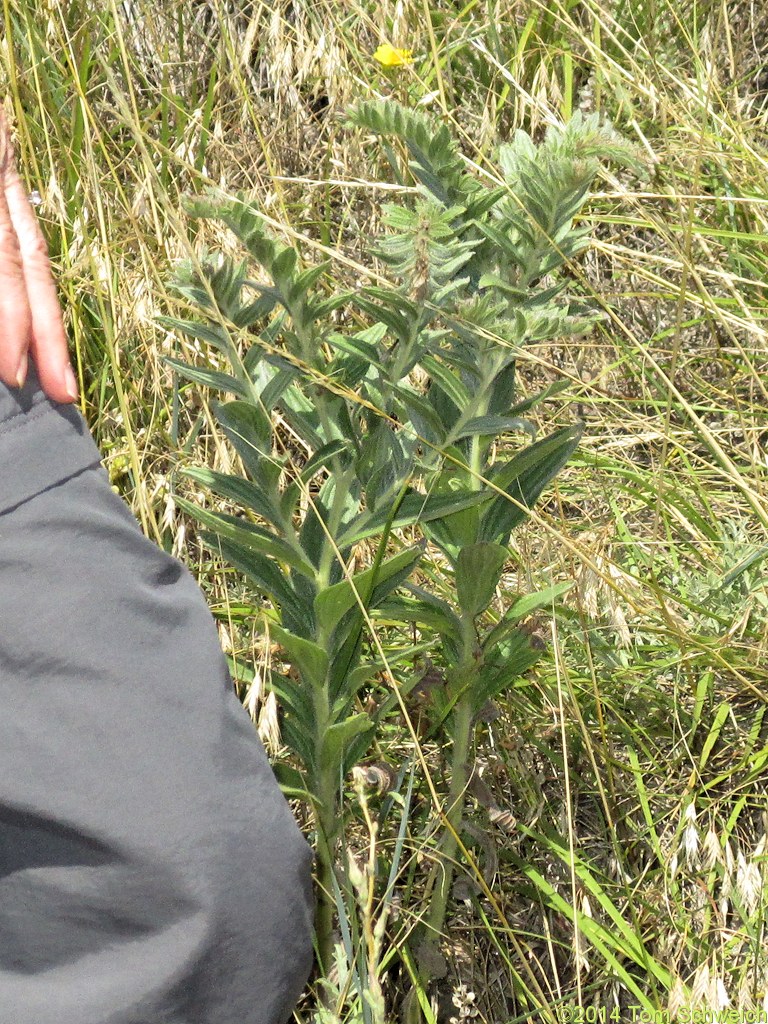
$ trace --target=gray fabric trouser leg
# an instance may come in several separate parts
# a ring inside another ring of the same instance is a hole
[[[0,1023],[5,1024],[284,1024],[307,980],[311,964],[311,853],[279,788],[248,716],[237,700],[212,616],[190,571],[145,537],[126,504],[112,490],[98,450],[78,409],[47,400],[31,365],[29,381],[21,391],[0,385]]]

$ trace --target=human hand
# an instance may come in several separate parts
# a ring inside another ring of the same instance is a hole
[[[70,363],[61,310],[51,270],[46,243],[18,173],[13,149],[2,106],[0,104],[0,380],[14,388],[22,386],[26,377],[28,354],[32,356],[42,389],[49,398],[60,403],[69,403],[77,399],[77,382]]]

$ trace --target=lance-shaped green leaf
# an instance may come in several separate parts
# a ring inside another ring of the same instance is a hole
[[[328,656],[324,650],[314,642],[295,635],[274,624],[270,624],[270,634],[285,650],[290,660],[296,667],[305,683],[320,689],[325,683],[329,665]]]
[[[269,416],[263,409],[247,401],[237,400],[226,403],[214,403],[213,408],[217,420],[240,456],[250,475],[255,479],[263,479],[265,467],[271,457],[271,441],[272,427]],[[278,467],[277,477],[280,471]]]
[[[316,284],[331,264],[331,260],[327,260],[317,265],[306,269],[296,274],[293,282],[287,290],[287,296],[290,302],[295,302],[301,298],[305,298],[310,289]]]
[[[235,542],[224,539],[208,531],[201,531],[201,538],[215,550],[220,549],[222,556],[237,569],[248,577],[268,599],[280,608],[282,625],[295,635],[310,637],[314,635],[315,626],[312,604],[292,584],[290,580],[281,570],[278,564],[268,557],[243,547]]]
[[[233,474],[223,474],[204,467],[192,467],[179,470],[179,474],[207,487],[215,493],[251,510],[272,524],[279,525],[281,518],[280,513],[275,507],[269,494],[258,484]]]
[[[269,380],[265,382],[260,394],[260,406],[268,415],[284,394],[291,386],[298,373],[296,368],[289,366],[279,368]],[[274,372],[271,364],[269,372]],[[269,361],[265,359],[265,365]]]
[[[552,585],[534,593],[524,595],[514,602],[508,613],[509,618],[519,621],[531,614],[532,612],[544,607],[551,607],[558,598],[572,588],[574,583],[571,579]]]
[[[458,555],[455,572],[458,602],[463,614],[474,618],[488,607],[493,597],[509,553],[504,546],[486,542],[473,544],[462,548]]]
[[[205,324],[198,321],[185,320],[163,316],[156,316],[155,321],[161,325],[178,332],[194,340],[201,340],[211,345],[225,355],[229,356],[232,348],[232,343],[225,328],[216,324]]]
[[[521,678],[540,659],[541,651],[534,648],[530,634],[518,628],[505,639],[488,658],[472,690],[472,703],[475,713],[488,701],[506,690]]]
[[[417,304],[400,291],[394,291],[390,288],[384,288],[370,284],[363,289],[365,295],[378,299],[388,307],[402,313],[406,320],[416,320],[419,311]]]
[[[406,661],[411,664],[418,655],[423,653],[434,645],[434,640],[388,652],[386,661],[373,660],[357,667],[347,674],[344,692],[333,704],[332,717],[337,718],[343,714],[343,709],[350,704],[362,686],[375,678],[377,674],[391,669],[394,665]],[[374,716],[378,719],[382,717],[380,705]]]
[[[421,358],[421,365],[429,374],[432,379],[431,387],[438,387],[450,400],[460,411],[470,404],[473,397],[457,375],[451,372],[449,368],[432,356],[426,355]]]
[[[315,599],[314,605],[315,615],[319,626],[329,635],[347,612],[361,602],[367,607],[372,607],[383,599],[405,578],[411,573],[423,555],[424,547],[421,545],[404,550],[380,565],[357,574],[349,580],[344,580],[319,593]]]
[[[441,446],[446,436],[446,430],[439,416],[431,403],[405,386],[394,386],[393,391],[402,402],[407,414],[419,436],[432,445]]]
[[[513,408],[507,410],[509,415],[516,416],[528,411],[544,400],[555,396],[559,394],[570,386],[569,380],[560,380],[554,382],[538,393],[515,404]]]
[[[290,715],[286,715],[281,726],[282,736],[287,746],[298,755],[308,772],[313,772],[316,760],[313,735],[307,732],[304,726]]]
[[[374,620],[394,623],[411,622],[421,629],[440,634],[446,642],[452,643],[453,639],[460,636],[461,622],[446,602],[444,608],[435,607],[431,602],[395,595],[387,598],[372,610],[371,616]]]
[[[480,230],[494,245],[499,253],[503,253],[507,258],[523,270],[525,265],[524,250],[533,245],[535,241],[524,223],[515,223],[516,232],[510,231],[508,225],[500,229],[489,223],[478,222],[477,225]],[[515,233],[523,235],[527,246],[521,247],[519,241],[514,237]],[[498,287],[498,279],[496,275],[492,275],[494,279],[487,282]]]
[[[298,552],[285,541],[263,528],[225,513],[211,513],[178,496],[174,499],[177,504],[199,521],[210,527],[216,534],[233,541],[248,549],[268,555],[280,562],[286,563],[308,578],[315,580],[315,570]]]
[[[234,393],[246,398],[248,394],[248,388],[232,375],[217,371],[198,368],[184,361],[169,357],[160,356],[161,361],[172,368],[183,378],[202,385],[222,391]]]
[[[368,430],[359,443],[359,449],[355,464],[356,476],[365,489],[366,502],[369,509],[380,508],[386,503],[391,508],[391,500],[409,476],[409,459],[404,450],[402,440],[387,422],[375,416]]]
[[[344,595],[344,599],[354,598],[354,602],[337,620],[333,659],[329,679],[331,693],[334,699],[345,690],[350,667],[358,661],[362,646],[365,619],[360,603],[366,608],[374,607],[401,583],[405,582],[425,549],[427,543],[423,540],[410,552],[401,552],[394,558],[394,564],[386,568],[383,581],[378,579],[382,568],[377,562],[384,552],[389,532],[389,524],[379,541],[379,550],[376,561],[365,584],[366,590],[358,594],[351,589]],[[394,516],[394,508],[389,514]]]
[[[273,260],[269,269],[275,281],[279,285],[286,297],[293,281],[293,276],[297,261],[298,255],[295,249],[288,245],[280,250]]]
[[[321,743],[319,765],[321,771],[337,774],[339,767],[344,765],[345,754],[351,742],[365,733],[371,734],[376,725],[365,713],[359,713],[329,727],[325,733]]]
[[[461,549],[477,541],[482,509],[476,506],[457,511],[451,514],[447,514],[423,525],[423,530],[430,540],[441,548],[454,564]],[[491,494],[485,490],[485,497],[490,499]]]
[[[291,427],[308,446],[313,451],[319,450],[323,445],[332,439],[323,437],[320,429],[320,419],[315,405],[296,387],[287,388],[281,397],[280,407],[282,414]]]
[[[295,724],[300,727],[307,736],[313,736],[316,712],[311,681],[301,672],[298,679],[289,676],[275,673],[271,673],[271,687],[280,698],[285,710],[289,712]],[[290,653],[286,653],[286,659],[298,667],[294,657]],[[270,627],[272,633],[274,628]]]
[[[268,294],[259,294],[257,298],[241,306],[232,317],[233,323],[238,327],[242,328],[250,326],[259,320],[269,315],[276,304],[276,297]],[[242,285],[251,287],[258,292],[260,290],[257,281],[244,280]]]
[[[330,332],[325,340],[331,347],[361,360],[375,367],[381,371],[383,366],[379,358],[380,352],[379,343],[386,333],[385,324],[375,324],[379,331],[371,338],[369,330],[349,336],[343,335],[337,332]]]
[[[371,662],[359,666],[347,674],[343,695],[338,698],[333,708],[334,717],[341,713],[341,705],[348,705],[364,685],[374,679],[377,673],[383,670],[384,666],[379,662]]]
[[[356,297],[356,292],[350,291],[341,293],[319,302],[315,301],[307,304],[308,311],[314,321],[322,321],[332,312],[341,306],[345,305]]]
[[[359,508],[359,487],[356,481],[350,479],[348,474],[332,474],[323,482],[318,493],[310,498],[299,536],[301,547],[307,558],[319,569],[328,548],[336,554],[336,549],[346,557],[347,547],[340,537]],[[336,582],[341,574],[341,569],[335,556],[332,564],[330,582]],[[336,514],[340,514],[335,539],[330,524],[331,510],[335,507]],[[343,507],[337,507],[337,491],[339,504]]]
[[[551,481],[565,464],[578,445],[583,429],[581,425],[575,425],[557,431],[542,440],[531,444],[491,475],[492,482],[510,497],[497,495],[482,513],[478,540],[506,543],[512,529],[527,516],[527,512],[537,499],[546,485]]]
[[[355,300],[355,304],[377,321],[385,323],[391,330],[396,338],[403,343],[407,342],[410,332],[408,320],[400,312],[377,303],[367,298],[363,295],[358,295]]]
[[[498,187],[494,189],[490,188],[478,188],[466,205],[466,219],[470,221],[481,218],[485,214],[497,203],[508,194],[508,189],[504,187]]]
[[[312,807],[315,800],[314,796],[307,787],[308,783],[304,774],[295,768],[284,763],[278,763],[271,766],[283,795],[289,799],[299,799]]]
[[[431,521],[461,510],[482,504],[490,499],[492,495],[486,492],[458,490],[447,494],[434,494],[426,496],[418,493],[410,493],[404,497],[391,524],[391,528],[401,528],[417,522],[421,523]],[[347,548],[380,531],[389,519],[391,508],[383,508],[372,514],[366,512],[356,519],[338,541],[339,548]]]
[[[573,581],[565,581],[546,588],[540,591],[520,597],[505,613],[499,622],[488,633],[483,641],[484,649],[490,650],[516,628],[518,623],[524,618],[540,608],[551,607],[556,600],[573,586]]]
[[[370,363],[358,357],[338,353],[332,362],[328,364],[326,372],[329,381],[338,387],[354,391],[366,377],[371,378],[375,372]],[[369,397],[369,401],[373,400]]]
[[[283,515],[289,515],[293,512],[303,490],[314,475],[336,456],[346,451],[348,447],[348,442],[344,440],[334,440],[324,446],[312,456],[302,468],[296,480],[288,486],[281,497],[280,504]]]
[[[536,429],[532,421],[519,417],[493,416],[480,416],[467,421],[464,426],[452,431],[451,436],[453,440],[457,440],[475,435],[496,437],[501,434],[513,431],[522,431],[531,436],[535,435]]]

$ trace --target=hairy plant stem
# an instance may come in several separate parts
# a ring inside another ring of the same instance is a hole
[[[319,890],[315,923],[319,962],[326,972],[330,969],[333,957],[333,930],[335,903],[333,886],[336,849],[341,822],[337,812],[337,779],[333,771],[321,766],[318,770],[314,791],[320,801],[314,812],[318,830],[318,874]],[[407,479],[402,485],[393,503],[381,537],[372,567],[372,573],[366,592],[358,594],[363,606],[367,607],[376,582],[376,573],[383,559],[393,520],[402,502],[407,486]],[[328,681],[325,686],[315,692],[315,749],[319,751],[332,717],[331,699]],[[329,515],[329,533],[334,537],[338,535],[347,490],[353,479],[352,472],[340,470],[337,475],[338,483]],[[317,578],[319,592],[329,585],[330,569],[335,552],[329,543],[325,546]],[[317,640],[331,658],[330,635],[319,629]],[[356,653],[353,648],[346,672],[351,670]]]
[[[434,957],[429,954],[437,949],[444,923],[453,882],[455,861],[458,848],[457,836],[462,828],[464,808],[464,793],[469,776],[468,760],[473,730],[473,708],[472,697],[475,681],[482,667],[472,620],[462,615],[462,658],[449,675],[449,688],[460,687],[461,694],[455,704],[453,714],[453,743],[451,765],[451,782],[446,804],[445,831],[438,850],[439,858],[436,862],[434,872],[440,872],[440,877],[432,890],[429,908],[424,924],[424,949],[420,957],[419,973],[421,982],[425,987],[432,978]]]
[[[318,801],[314,809],[317,831],[318,882],[319,886],[315,917],[315,926],[318,950],[318,958],[322,971],[327,972],[330,968],[333,957],[333,927],[335,900],[333,887],[334,877],[335,849],[339,827],[336,814],[336,780],[328,769],[319,766],[313,789]],[[317,711],[316,749],[320,749],[330,716],[329,699],[327,686],[316,694],[315,703]]]
[[[469,774],[467,762],[472,728],[472,708],[470,696],[466,696],[457,703],[454,711],[455,717],[451,784],[447,800],[446,823],[446,832],[440,845],[440,854],[442,862],[441,880],[434,890],[426,923],[432,940],[436,941],[442,929],[453,879],[455,858],[458,846],[454,833],[458,833],[462,826],[464,806],[464,792]]]
[[[319,889],[315,915],[315,927],[317,942],[319,964],[324,974],[329,971],[333,961],[334,938],[333,933],[335,903],[334,890],[334,882],[335,840],[332,833],[336,828],[333,807],[329,816],[323,809],[317,812],[318,834],[318,844],[317,848],[318,864],[317,876]]]

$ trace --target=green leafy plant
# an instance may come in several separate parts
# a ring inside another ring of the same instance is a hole
[[[285,710],[283,735],[302,769],[282,782],[310,802],[316,828],[320,891],[316,927],[321,967],[332,964],[335,871],[342,824],[338,792],[345,774],[365,755],[378,724],[395,709],[418,675],[399,682],[392,671],[428,648],[441,669],[443,683],[431,704],[431,734],[451,738],[451,773],[442,816],[441,861],[429,881],[430,907],[415,943],[421,986],[426,986],[448,906],[474,732],[482,706],[517,680],[538,657],[519,621],[540,601],[552,601],[553,594],[515,599],[500,616],[489,614],[507,561],[509,536],[578,445],[580,425],[563,427],[510,453],[498,440],[537,432],[524,414],[558,388],[521,401],[515,391],[515,358],[522,344],[586,330],[596,316],[566,292],[562,267],[588,244],[588,228],[573,225],[603,156],[632,162],[632,153],[607,123],[578,116],[537,146],[521,131],[499,151],[505,186],[488,189],[466,172],[457,146],[446,127],[390,102],[360,104],[349,114],[349,125],[403,140],[418,190],[413,206],[385,205],[385,233],[375,252],[390,269],[391,282],[327,296],[322,281],[330,263],[301,268],[298,250],[275,239],[246,197],[205,196],[185,204],[192,218],[217,218],[233,231],[249,254],[243,262],[202,258],[202,276],[188,263],[179,266],[173,286],[202,314],[191,320],[161,317],[162,324],[213,347],[230,362],[232,373],[166,360],[184,378],[237,396],[213,407],[217,420],[242,459],[248,479],[194,467],[184,474],[245,510],[245,518],[202,509],[178,497],[177,502],[209,529],[201,535],[248,577],[271,604],[264,623],[294,669],[273,683]],[[437,565],[451,602],[414,580],[428,542],[443,554]],[[417,631],[417,643],[399,643],[384,656],[372,629],[376,619]],[[384,670],[393,690],[373,714],[362,709],[361,691]],[[341,306],[355,308],[371,322],[363,330],[338,331],[329,314]],[[422,539],[409,547],[397,545],[395,530],[418,526]],[[374,552],[369,568],[353,572],[353,561],[364,541]],[[251,344],[241,359],[232,333],[247,331]],[[286,428],[304,450],[299,456],[286,449]],[[268,283],[248,277],[249,261],[256,262]]]

